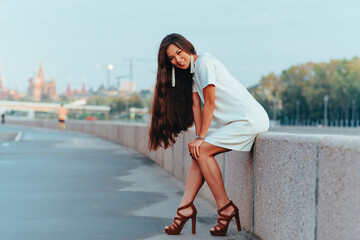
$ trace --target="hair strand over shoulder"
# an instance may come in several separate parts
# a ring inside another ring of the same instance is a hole
[[[185,38],[178,34],[174,33],[166,36],[161,42],[158,55],[158,65],[155,90],[152,106],[152,113],[149,134],[149,150],[155,150],[160,147],[165,149],[172,146],[175,142],[175,139],[181,131],[186,131],[191,125],[192,127],[194,121],[192,109],[192,87],[193,83],[192,76],[189,69],[184,70],[175,67],[176,83],[177,81],[176,87],[171,87],[171,71],[173,66],[167,56],[166,51],[170,44],[175,44],[181,49],[189,54],[196,54],[194,46]]]

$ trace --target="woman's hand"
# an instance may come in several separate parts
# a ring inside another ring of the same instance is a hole
[[[189,143],[188,146],[190,154],[194,160],[195,158],[197,161],[200,156],[200,153],[199,148],[201,144],[202,144],[204,140],[202,139],[195,139],[194,141]]]

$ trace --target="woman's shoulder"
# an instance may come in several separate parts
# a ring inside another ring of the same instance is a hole
[[[217,63],[217,59],[208,53],[204,53],[200,55],[198,55],[198,59],[196,60],[195,65],[199,66],[201,68],[209,65],[213,65]]]
[[[205,53],[198,55],[198,58],[196,62],[200,63],[205,62],[214,61],[215,59],[215,57],[214,57],[210,54],[206,52],[207,53]]]

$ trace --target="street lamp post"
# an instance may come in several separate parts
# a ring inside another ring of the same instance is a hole
[[[273,117],[274,123],[276,121],[277,115],[277,99],[275,96],[273,99]]]
[[[328,95],[324,95],[324,126],[327,127],[328,125],[328,103],[329,97]]]
[[[356,105],[355,107],[356,103],[356,101],[354,98],[352,101],[352,121],[351,126],[354,127],[356,123],[355,124],[356,120]]]
[[[111,70],[113,70],[114,66],[112,64],[108,64],[107,69],[107,80],[108,90],[110,90],[110,82],[111,74]]]
[[[299,113],[300,101],[298,100],[296,100],[296,125],[299,125]]]

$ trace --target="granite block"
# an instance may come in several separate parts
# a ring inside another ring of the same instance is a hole
[[[66,129],[73,131],[75,131],[75,129],[76,121],[70,121],[72,122],[69,121],[67,122],[66,123]]]
[[[91,131],[89,133],[93,134],[94,135],[95,135],[96,123],[97,122],[92,122],[90,123],[91,127],[89,130]]]
[[[253,231],[252,227],[253,211],[252,197],[253,195],[253,163],[252,152],[245,152],[231,151],[226,153],[225,154],[225,161],[224,178],[225,188],[227,192],[229,199],[233,201],[237,205],[239,209],[240,217],[242,227],[248,231]]]
[[[286,240],[311,239],[315,239],[315,222],[316,217],[315,200],[316,178],[316,145],[319,139],[319,136],[306,135],[265,133],[257,138],[254,156],[255,172],[255,220],[254,233],[264,239],[282,239]]]
[[[184,181],[184,134],[182,133],[180,133],[176,139],[176,141],[173,147],[173,157],[172,155],[173,161],[173,175],[181,181]]]
[[[124,126],[120,124],[117,125],[116,136],[117,136],[116,138],[116,142],[119,144],[124,145],[123,134],[123,130]]]
[[[129,133],[128,126],[124,125],[120,125],[119,133],[119,137],[121,140],[121,144],[128,147],[128,141]]]
[[[155,159],[156,159],[157,151],[149,151],[147,157],[148,157],[155,162],[156,162]]]
[[[106,126],[104,123],[98,123],[97,136],[103,138],[104,138],[104,133]]]
[[[162,162],[161,163],[162,167],[169,173],[172,174],[173,172],[173,147],[169,147],[169,148],[163,150]]]
[[[96,136],[100,137],[100,128],[101,124],[98,122],[96,122],[94,128],[94,133],[92,133]]]
[[[141,135],[140,133],[141,137],[146,141],[140,141],[142,142],[141,147],[141,151],[145,156],[149,157],[150,151],[148,146],[149,142],[149,126],[145,125],[143,126],[141,126]]]
[[[82,120],[82,126],[81,130],[84,134],[85,132],[85,128],[87,123],[88,122],[84,120],[83,122]]]
[[[44,122],[44,127],[47,128],[51,128],[51,121],[48,120]]]
[[[184,137],[183,155],[184,157],[184,170],[183,174],[184,178],[183,179],[183,183],[186,183],[187,178],[190,167],[192,163],[192,158],[189,154],[188,145],[191,141],[193,141],[196,135],[194,129],[189,129],[189,130],[183,133]]]
[[[74,131],[74,126],[76,123],[76,121],[72,120],[70,120],[66,122],[66,128],[67,130],[71,130]],[[59,126],[58,127],[59,129]]]
[[[323,138],[320,143],[319,162],[319,189],[318,212],[318,239],[355,240],[360,239],[360,137],[331,136]]]
[[[95,122],[86,122],[85,128],[85,132],[89,134],[94,134],[95,128]]]
[[[144,155],[146,155],[147,144],[147,140],[148,130],[147,126],[143,125],[136,125],[134,131],[134,149],[140,153]]]
[[[51,121],[47,121],[49,122],[47,123],[49,128],[54,129],[58,129],[59,128],[59,124],[57,120],[49,120]]]
[[[105,139],[108,139],[108,134],[109,130],[108,132],[109,125],[107,123],[103,123],[102,126],[100,136]]]
[[[115,124],[111,124],[108,129],[108,136],[110,141],[115,142],[116,142],[117,132],[117,125]]]
[[[90,134],[91,132],[91,125],[89,121],[84,121],[84,125],[83,130],[84,132]]]
[[[142,148],[145,156],[149,156],[149,153],[150,151],[148,146],[149,142],[149,126],[146,125],[142,127],[142,134],[144,137],[145,141],[142,145]]]
[[[136,151],[140,152],[139,150],[140,146],[140,142],[141,140],[139,136],[140,132],[139,126],[137,125],[135,126],[134,127],[134,144],[133,148],[134,147],[133,149]]]
[[[135,125],[130,125],[132,126],[128,126],[128,145],[131,149],[135,149]]]
[[[154,160],[158,165],[163,166],[162,162],[163,160],[164,154],[164,150],[163,148],[159,148],[155,151],[156,155],[155,153],[155,158]]]
[[[102,133],[102,137],[107,140],[111,139],[110,138],[110,134],[109,136],[110,132],[110,128],[112,124],[104,124],[104,132]]]
[[[118,124],[116,124],[114,130],[114,142],[118,144],[121,144],[121,140],[119,136],[120,129],[120,125]]]
[[[79,121],[72,121],[71,124],[66,123],[66,128],[74,131],[81,131],[82,127],[81,124],[83,124]]]

